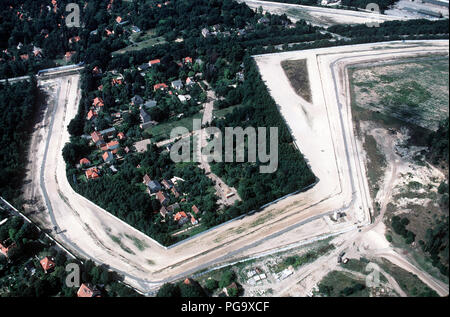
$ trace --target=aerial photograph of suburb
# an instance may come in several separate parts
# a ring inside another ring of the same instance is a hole
[[[448,301],[449,291],[449,0],[0,0],[0,304],[34,297],[80,304],[79,297],[95,297],[91,301],[144,301],[148,307],[161,300],[167,313],[276,312],[282,303],[293,307],[319,301],[375,301],[371,298],[426,297],[428,301]]]

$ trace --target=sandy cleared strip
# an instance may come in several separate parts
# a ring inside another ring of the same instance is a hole
[[[311,80],[313,91],[313,107],[321,107],[324,100],[331,122],[330,126],[339,129],[339,121],[343,129],[339,137],[333,137],[335,144],[339,147],[336,151],[338,161],[346,157],[347,163],[343,165],[343,183],[354,189],[352,196],[354,201],[353,210],[356,217],[361,216],[360,221],[364,219],[365,213],[361,213],[358,208],[370,206],[367,183],[365,178],[363,156],[357,143],[353,136],[351,116],[349,106],[348,85],[346,67],[351,64],[370,63],[415,56],[423,56],[433,54],[443,54],[448,55],[448,41],[423,41],[419,42],[402,42],[361,45],[346,47],[341,47],[332,50],[322,49],[299,52],[292,52],[260,56],[256,58],[262,74],[287,121],[289,126],[300,125],[290,112],[298,103],[307,113],[308,105],[300,97],[292,95],[286,95],[283,85],[284,80],[278,82],[271,74],[282,71],[280,63],[283,60],[308,58],[308,70],[311,75]],[[308,159],[317,153],[314,148],[310,148],[301,139],[302,135],[300,131],[293,130],[293,135],[303,146],[302,151]],[[443,283],[437,283],[431,279],[423,278],[426,283],[442,295],[448,294],[448,286],[435,286]],[[376,242],[376,249],[385,249],[389,246],[383,243],[383,235]],[[320,135],[309,135],[321,145],[328,140],[320,139]],[[325,158],[316,156],[313,161],[332,161],[332,156]],[[414,273],[421,272],[409,263],[410,270]],[[318,79],[321,83],[322,87],[314,84]],[[314,97],[323,93],[323,99]],[[320,169],[315,169],[316,174],[324,171]],[[350,136],[346,142],[342,143],[346,138],[346,136]],[[427,277],[426,273],[418,276]],[[340,149],[349,149],[344,152]],[[319,67],[315,68],[316,63]],[[316,90],[315,87],[321,88]]]
[[[364,168],[354,139],[350,115],[342,94],[336,96],[335,89],[343,89],[345,81],[335,76],[333,80],[332,63],[346,54],[357,61],[358,56],[383,52],[383,45],[396,48],[389,48],[385,51],[392,56],[409,49],[413,55],[417,48],[431,52],[440,49],[448,50],[448,43],[444,41],[404,43],[381,43],[274,54],[255,57],[262,75],[288,124],[299,147],[320,180],[314,187],[302,193],[288,197],[256,214],[228,223],[172,248],[165,249],[149,238],[74,192],[67,181],[64,162],[61,154],[62,148],[69,138],[66,127],[77,111],[79,77],[74,76],[56,79],[60,87],[57,103],[53,117],[53,123],[49,130],[48,149],[44,166],[42,187],[48,197],[48,207],[52,224],[58,226],[62,232],[56,236],[65,245],[81,255],[109,265],[115,270],[125,275],[125,282],[145,292],[155,289],[158,284],[191,274],[201,269],[240,258],[278,250],[283,247],[323,235],[351,230],[369,223],[369,205]],[[306,105],[293,91],[280,66],[280,60],[307,58],[313,94],[313,105]],[[332,226],[322,218],[331,213],[335,210],[345,210],[348,221],[341,225]],[[143,250],[139,250],[126,235],[136,237],[148,246]],[[120,238],[121,244],[113,241],[112,237]]]
[[[266,1],[250,0],[237,0],[240,2],[245,2],[250,8],[255,9],[262,7],[264,12],[267,11],[274,14],[285,14],[294,22],[300,20],[300,18],[310,22],[314,25],[318,25],[327,26],[339,24],[353,24],[374,23],[376,22],[381,23],[386,21],[401,20],[405,20],[409,19],[402,16],[394,16],[358,11],[321,7],[308,6],[284,3]]]

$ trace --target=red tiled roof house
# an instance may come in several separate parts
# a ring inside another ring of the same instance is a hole
[[[77,292],[77,297],[101,297],[100,295],[100,291],[95,287],[89,284],[83,283]]]
[[[41,265],[45,272],[46,273],[50,270],[54,268],[57,265],[48,257],[44,257],[40,262]]]

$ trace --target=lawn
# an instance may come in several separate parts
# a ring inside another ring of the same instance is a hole
[[[308,72],[307,63],[307,59],[303,59],[299,60],[286,60],[281,62],[281,65],[292,86],[297,94],[301,97],[307,101],[311,103],[312,101],[311,91]]]
[[[152,127],[147,129],[146,132],[152,135],[152,141],[156,141],[156,142],[170,138],[170,134],[173,128],[178,127],[183,127],[187,129],[191,132],[193,129],[193,119],[202,119],[202,114],[200,112],[192,116],[184,118],[171,120],[164,122]]]
[[[116,51],[112,52],[113,57],[116,55],[121,54],[132,51],[136,51],[156,45],[167,43],[163,36],[156,36],[153,30],[147,30],[149,31],[132,34],[129,39],[136,42],[131,44],[126,47]]]
[[[224,117],[228,114],[233,112],[234,109],[237,109],[243,105],[238,104],[240,105],[235,105],[222,109],[216,110],[215,108],[213,111],[213,117],[218,118]]]

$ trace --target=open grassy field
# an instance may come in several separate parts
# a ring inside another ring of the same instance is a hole
[[[301,97],[307,101],[311,103],[312,101],[311,91],[308,72],[306,59],[302,59],[300,60],[286,60],[281,62],[281,65],[292,86],[297,94]]]
[[[165,39],[161,36],[157,37],[153,30],[148,30],[148,31],[132,34],[130,37],[132,44],[126,47],[116,51],[112,53],[113,57],[119,54],[122,54],[131,51],[137,51],[149,47],[160,44],[166,43]]]
[[[238,108],[242,106],[240,105],[234,105],[223,109],[213,109],[213,117],[219,118],[224,117],[228,114],[233,112],[233,110]]]
[[[191,131],[193,130],[193,119],[202,119],[202,114],[200,112],[190,117],[182,118],[178,120],[174,119],[157,125],[153,127],[147,129],[146,131],[152,135],[152,140],[157,142],[162,140],[169,139],[171,130],[176,127],[184,127]]]
[[[379,263],[381,268],[393,277],[397,281],[399,285],[402,289],[408,296],[415,297],[434,297],[438,296],[436,292],[430,288],[425,284],[415,275],[411,273],[406,271],[387,260],[383,259]]]
[[[358,66],[350,69],[349,73],[352,89],[353,102],[356,106],[395,118],[427,129],[436,130],[438,126],[439,121],[448,116],[449,91],[449,62],[447,57],[436,56],[423,58],[407,59],[371,66]]]
[[[448,117],[449,85],[448,74],[449,66],[447,57],[433,56],[410,59],[404,59],[370,65],[361,65],[348,69],[353,117],[356,131],[363,143],[367,159],[367,171],[371,196],[375,199],[384,176],[387,163],[385,155],[386,147],[382,151],[383,145],[369,134],[374,128],[391,129],[393,137],[397,139],[401,154],[397,163],[399,173],[397,174],[385,215],[386,232],[393,246],[404,250],[423,269],[433,276],[447,282],[449,277],[442,275],[437,268],[433,266],[429,255],[423,251],[419,245],[421,241],[426,240],[427,230],[434,228],[439,221],[448,215],[439,203],[442,197],[436,191],[443,178],[427,167],[424,149],[428,147],[428,136],[438,125],[441,120]],[[394,215],[407,218],[409,222],[406,228],[416,236],[413,242],[407,242],[405,238],[394,232],[391,220]],[[406,130],[411,138],[397,137],[398,130],[403,136]],[[378,214],[379,204],[375,202],[374,211]]]
[[[367,121],[375,122],[381,128],[399,130],[403,128],[409,128],[410,134],[409,145],[426,146],[428,136],[432,130],[436,129],[440,121],[448,116],[448,107],[449,97],[448,93],[449,83],[448,76],[449,64],[447,58],[438,56],[424,58],[404,59],[389,62],[379,63],[375,66],[361,65],[353,66],[348,69],[350,84],[351,104],[356,132],[362,140],[367,157],[368,178],[372,197],[375,197],[378,191],[379,183],[383,176],[386,165],[384,154],[379,150],[373,137],[369,135],[363,135],[360,122]]]

